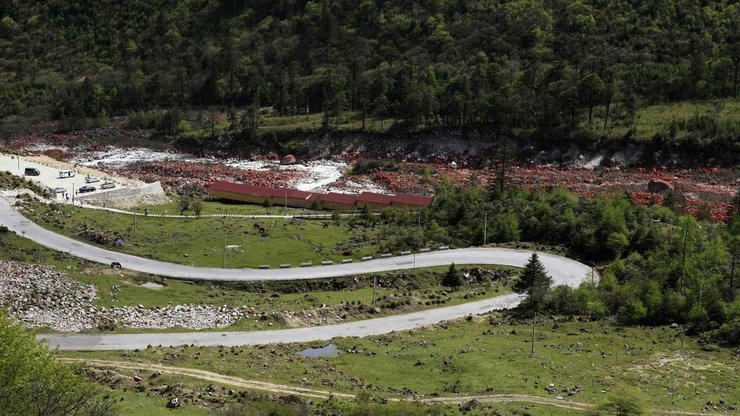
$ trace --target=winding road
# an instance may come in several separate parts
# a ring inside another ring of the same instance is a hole
[[[437,251],[384,258],[361,262],[323,266],[282,269],[234,269],[204,268],[163,262],[139,257],[95,247],[49,231],[28,220],[0,198],[0,222],[10,230],[43,246],[91,261],[106,264],[117,261],[126,269],[173,278],[191,280],[224,281],[291,280],[325,278],[414,268],[455,264],[488,264],[523,266],[531,255],[531,251],[491,248],[473,248]],[[510,294],[464,304],[374,319],[316,327],[247,332],[207,332],[128,334],[40,334],[36,338],[48,340],[50,346],[66,350],[124,350],[143,349],[149,345],[160,346],[194,345],[199,346],[228,346],[317,341],[341,337],[362,337],[416,328],[452,319],[516,306],[521,300],[520,295]],[[576,287],[581,283],[595,277],[591,267],[564,257],[538,252],[542,263],[555,284]]]

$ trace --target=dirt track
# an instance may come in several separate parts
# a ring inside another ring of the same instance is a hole
[[[88,366],[114,368],[128,370],[144,370],[184,376],[221,384],[283,395],[295,395],[305,397],[326,399],[330,397],[337,397],[351,400],[357,397],[352,394],[340,393],[323,390],[311,389],[293,386],[276,384],[254,380],[249,380],[208,371],[188,368],[166,366],[155,364],[108,360],[97,360],[66,358],[59,358],[65,362],[81,362]],[[577,402],[538,396],[514,394],[492,394],[490,395],[456,396],[425,398],[388,398],[392,401],[398,401],[405,400],[426,403],[460,404],[475,400],[482,403],[530,403],[547,405],[571,410],[586,411],[594,409],[595,405],[587,403]],[[656,409],[651,409],[651,413],[657,414],[691,416],[722,416],[722,413],[671,411]]]

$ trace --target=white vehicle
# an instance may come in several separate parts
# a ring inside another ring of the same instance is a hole
[[[88,175],[85,178],[85,182],[88,183],[92,183],[99,182],[100,180],[100,178],[96,176],[92,176]]]
[[[76,172],[72,170],[60,170],[58,176],[58,178],[67,178],[74,177],[76,174]]]
[[[110,181],[104,181],[100,186],[101,189],[111,189],[116,187],[115,183]]]

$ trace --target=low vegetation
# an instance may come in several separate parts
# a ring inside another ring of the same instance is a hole
[[[0,172],[0,189],[29,189],[38,196],[47,197],[51,194],[47,188],[40,186],[35,182],[26,178],[13,174],[10,172],[6,171],[4,172]]]
[[[53,353],[43,345],[35,341],[34,337],[19,324],[6,316],[4,311],[0,311],[0,405],[0,415],[23,415],[63,416],[72,414],[106,416],[115,414],[113,409],[114,403],[102,394],[99,387],[88,381],[78,367],[71,367],[55,361]]]
[[[122,252],[149,257],[159,260],[207,267],[254,268],[264,264],[276,268],[281,264],[292,264],[295,268],[306,261],[316,265],[324,261],[340,262],[347,257],[358,261],[361,257],[377,253],[377,244],[381,230],[352,219],[326,218],[322,220],[302,219],[233,217],[171,218],[143,215],[132,215],[96,210],[83,210],[60,204],[36,204],[28,206],[24,212],[40,224],[53,230],[87,242],[102,245]],[[241,215],[254,215],[253,207],[245,206]],[[119,235],[122,239],[122,245],[116,247],[115,242]],[[202,230],[213,230],[206,233]]]
[[[321,346],[325,344],[273,345],[258,347],[194,347],[158,348],[154,346],[141,351],[125,352],[64,352],[63,357],[130,362],[144,366],[149,363],[181,368],[200,369],[248,380],[256,379],[283,385],[358,395],[376,403],[396,398],[423,400],[437,397],[492,396],[500,394],[515,394],[554,399],[562,395],[561,403],[585,403],[595,406],[613,400],[611,393],[617,393],[628,386],[636,386],[645,401],[637,404],[644,412],[651,409],[701,412],[709,402],[726,408],[708,411],[730,411],[738,406],[734,391],[738,381],[738,367],[731,351],[700,344],[683,334],[684,328],[653,327],[622,327],[603,322],[580,322],[538,317],[534,329],[534,355],[531,355],[533,332],[531,323],[510,320],[506,315],[495,314],[447,323],[424,329],[361,339],[336,339],[332,341],[340,352],[337,357],[307,358],[297,354],[305,348]],[[498,407],[483,402],[472,414],[489,414]],[[145,378],[140,391],[149,392],[162,381]],[[236,401],[226,393],[231,387],[225,382],[223,390],[216,388],[218,396],[230,403]],[[538,407],[536,414],[551,414],[552,407]],[[197,389],[204,384],[188,382]],[[149,375],[146,370],[136,374]]]

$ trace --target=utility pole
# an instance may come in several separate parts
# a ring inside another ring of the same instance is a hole
[[[737,250],[737,244],[733,249],[731,268],[730,276],[729,289],[730,287],[729,296],[730,301],[734,301],[734,278],[736,266]]]
[[[683,292],[684,275],[685,271],[685,266],[687,246],[687,236],[688,230],[686,225],[684,225],[683,245],[681,265],[681,269],[680,278],[679,276],[680,283],[679,283],[681,291]]]
[[[372,294],[372,303],[373,309],[375,309],[376,303],[375,301],[377,281],[377,275],[374,275],[373,287]]]
[[[223,243],[223,264],[222,268],[226,268],[226,237],[225,218],[225,213],[222,219],[222,223]]]
[[[485,212],[484,217],[485,218],[484,223],[484,238],[483,245],[485,246],[487,243],[487,212]]]
[[[504,190],[505,179],[506,161],[506,143],[502,143],[501,150],[500,170],[499,185],[499,190],[502,194]]]
[[[536,311],[533,311],[532,331],[531,351],[531,356],[534,356],[535,350],[535,329],[536,315]]]

